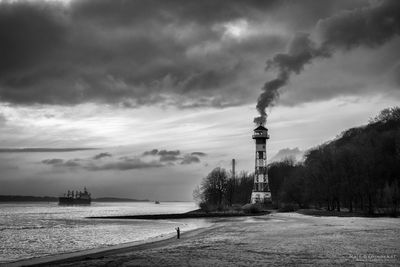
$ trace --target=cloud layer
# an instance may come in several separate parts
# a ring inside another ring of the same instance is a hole
[[[75,104],[89,102],[119,103],[129,107],[157,103],[172,104],[184,107],[195,106],[224,106],[242,103],[243,99],[237,98],[242,89],[237,82],[241,73],[246,67],[245,59],[233,55],[247,51],[249,45],[260,51],[260,45],[273,47],[281,42],[279,35],[260,32],[258,36],[239,42],[234,40],[240,26],[241,20],[251,17],[255,13],[275,5],[274,1],[269,2],[251,1],[244,3],[240,1],[205,1],[201,3],[185,1],[142,1],[102,0],[98,1],[84,0],[64,4],[55,2],[5,1],[0,2],[0,69],[0,99],[7,102],[27,104],[41,103],[58,104]]]
[[[79,151],[92,150],[96,150],[96,148],[0,148],[0,153],[40,153],[59,152],[68,152]]]
[[[179,150],[164,150],[152,149],[154,150],[146,151],[138,156],[123,156],[115,158],[109,153],[106,152],[100,153],[90,158],[60,159],[61,158],[46,159],[41,161],[42,164],[49,165],[58,168],[63,168],[82,169],[90,171],[119,170],[123,171],[127,170],[138,169],[157,168],[179,164],[184,165],[201,162],[199,157],[207,156],[202,152],[195,152],[186,154],[182,154]]]
[[[253,103],[265,78],[262,70],[265,59],[273,57],[274,67],[285,62],[294,64],[293,72],[298,73],[306,63],[319,54],[309,54],[312,47],[307,35],[296,35],[296,32],[317,32],[322,43],[328,47],[354,48],[364,43],[370,46],[380,45],[388,40],[398,28],[397,19],[391,15],[398,13],[398,4],[394,1],[379,1],[372,6],[365,0],[349,1],[338,0],[327,3],[312,0],[300,1],[191,1],[177,0],[165,2],[161,0],[143,1],[103,0],[71,1],[67,3],[47,1],[20,1],[0,1],[0,101],[27,105],[40,104],[72,105],[89,102],[115,104],[127,107],[158,104],[184,108],[208,106],[223,107]],[[277,96],[277,90],[267,90],[260,100],[259,110]],[[286,76],[292,71],[288,70],[267,86],[274,87],[284,85]],[[282,50],[293,35],[297,36],[289,47],[289,52],[272,57],[274,53]],[[319,95],[326,98],[333,97],[327,90]]]

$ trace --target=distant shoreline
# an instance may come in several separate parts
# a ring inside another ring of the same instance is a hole
[[[58,202],[58,197],[50,196],[29,196],[9,195],[0,195],[0,203],[8,203],[29,202]],[[94,198],[93,197],[92,202],[150,202],[150,200],[146,199],[143,200],[126,198],[106,197],[101,197],[99,198]]]

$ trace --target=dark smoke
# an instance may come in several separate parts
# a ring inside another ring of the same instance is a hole
[[[338,49],[349,50],[359,46],[376,47],[382,45],[395,36],[400,34],[400,1],[396,0],[387,0],[381,2],[377,5],[372,5],[365,8],[361,8],[350,11],[343,11],[333,16],[318,22],[316,26],[316,31],[320,41],[319,45],[310,39],[308,34],[301,33],[296,35],[290,43],[287,53],[278,53],[271,59],[267,61],[266,70],[276,70],[278,74],[276,78],[265,83],[263,87],[256,106],[260,116],[255,118],[254,122],[258,124],[265,124],[267,116],[265,108],[273,106],[279,95],[279,89],[287,84],[292,73],[299,74],[303,69],[306,64],[311,63],[314,58],[323,58],[330,57],[334,50]]]
[[[274,79],[265,83],[262,89],[263,93],[259,96],[256,108],[261,116],[255,118],[254,122],[258,124],[265,124],[267,115],[265,109],[270,106],[272,106],[279,95],[278,89],[286,85],[292,73],[299,74],[303,69],[304,65],[311,62],[313,58],[320,56],[329,56],[329,51],[321,47],[322,48],[317,48],[316,44],[309,38],[309,34],[302,33],[298,33],[293,39],[290,44],[287,53],[278,53],[271,59],[267,61],[266,71],[274,69],[278,70],[277,78]]]
[[[267,106],[271,106],[273,101],[278,97],[279,93],[278,94],[278,89],[283,86],[287,83],[288,77],[287,73],[284,72],[279,74],[277,78],[265,83],[262,94],[259,96],[258,101],[256,107],[261,116],[254,118],[254,121],[256,124],[263,125],[266,123],[266,119],[267,115],[265,110]]]

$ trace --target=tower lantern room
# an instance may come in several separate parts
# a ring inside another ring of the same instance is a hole
[[[254,184],[251,197],[251,203],[267,203],[271,202],[271,193],[269,187],[267,168],[267,164],[266,143],[269,138],[268,129],[261,125],[255,129],[252,137],[255,141],[256,146],[255,155],[255,167]]]

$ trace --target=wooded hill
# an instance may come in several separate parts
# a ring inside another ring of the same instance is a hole
[[[400,107],[383,110],[377,117],[370,120],[367,125],[346,130],[335,139],[308,151],[305,156],[304,162],[296,164],[290,159],[269,165],[269,178],[274,204],[278,207],[293,205],[300,208],[315,207],[325,207],[329,210],[335,210],[339,211],[344,207],[351,212],[360,211],[371,214],[375,213],[398,214],[400,202]]]

